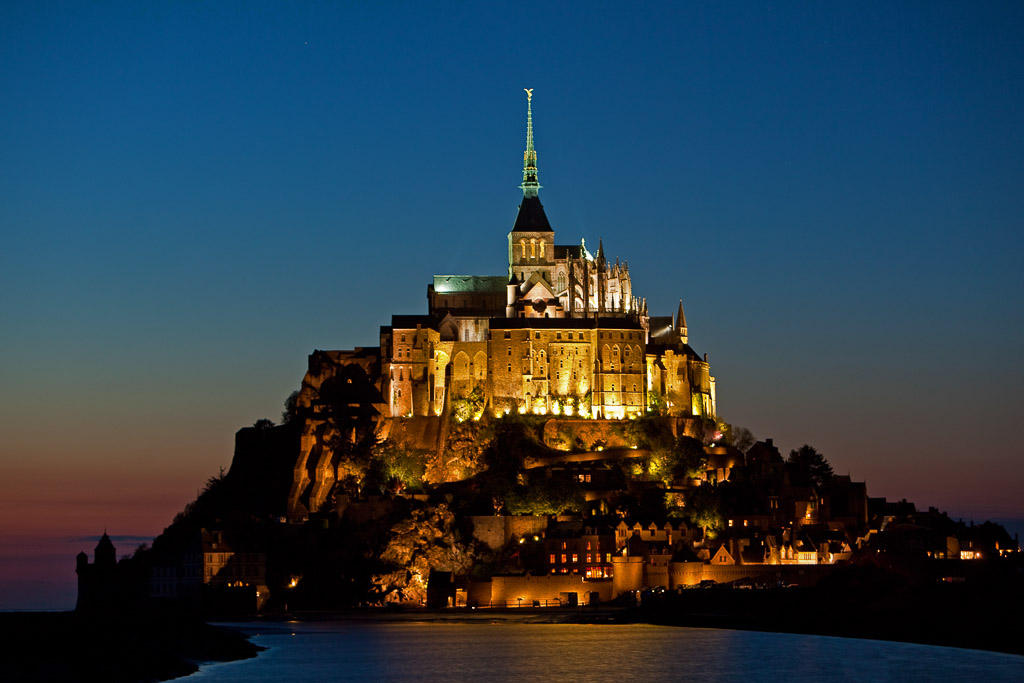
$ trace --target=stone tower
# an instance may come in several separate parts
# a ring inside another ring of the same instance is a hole
[[[532,89],[526,89],[528,98],[527,121],[527,140],[523,160],[523,178],[521,186],[523,196],[514,225],[508,236],[509,244],[509,275],[515,282],[524,283],[535,273],[541,277],[548,289],[552,289],[552,269],[554,265],[554,234],[538,196],[541,186],[538,181],[537,154],[535,148],[532,121]]]

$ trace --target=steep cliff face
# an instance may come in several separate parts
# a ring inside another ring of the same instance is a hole
[[[236,434],[234,455],[229,473],[233,485],[248,492],[246,502],[257,513],[278,517],[287,514],[289,496],[295,463],[300,451],[300,423],[294,422],[289,424],[277,426],[257,426],[240,429]]]
[[[358,349],[350,352],[316,351],[309,357],[309,366],[297,398],[295,420],[302,425],[298,453],[294,462],[287,508],[289,517],[296,519],[327,509],[338,482],[359,474],[361,457],[354,451],[373,442],[381,426],[381,410],[383,403],[379,389],[379,359],[373,350]]]

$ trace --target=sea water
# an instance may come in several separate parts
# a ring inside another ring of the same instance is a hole
[[[270,649],[249,660],[205,665],[189,679],[230,682],[343,681],[478,681],[484,683],[511,681],[650,683],[657,681],[782,681],[823,679],[845,681],[1024,681],[1024,657],[983,651],[832,637],[643,625],[597,625],[495,622],[333,622],[234,623],[230,626],[254,635],[253,642]]]

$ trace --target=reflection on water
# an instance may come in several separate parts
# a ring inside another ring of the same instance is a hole
[[[481,683],[504,681],[637,681],[769,681],[827,679],[850,681],[929,681],[941,679],[1024,681],[1024,657],[971,650],[828,637],[635,625],[580,625],[572,624],[413,622],[318,622],[235,625],[257,635],[253,641],[270,649],[251,660],[205,666],[191,678],[213,681],[439,681],[484,679]]]

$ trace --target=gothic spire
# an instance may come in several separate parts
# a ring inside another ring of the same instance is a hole
[[[523,181],[520,187],[523,191],[523,197],[512,232],[553,232],[538,196],[538,191],[541,187],[538,181],[537,168],[537,156],[534,147],[531,104],[532,100],[532,89],[525,89],[528,98],[527,119],[527,146],[524,153],[523,172]]]
[[[679,300],[679,301],[678,309],[676,315],[676,330],[687,327],[682,301],[683,300]]]
[[[525,197],[537,197],[540,186],[538,181],[537,156],[534,146],[534,141],[532,121],[532,88],[525,90],[528,99],[527,118],[527,141],[523,164],[523,181],[521,187]]]
[[[680,300],[676,315],[675,328],[680,337],[681,342],[684,344],[688,343],[688,330],[683,307],[682,300]]]

